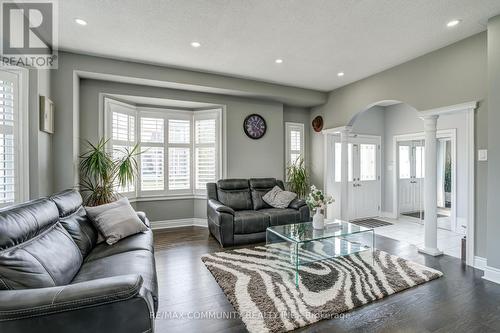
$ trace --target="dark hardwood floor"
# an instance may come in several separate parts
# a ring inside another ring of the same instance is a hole
[[[437,258],[419,254],[416,248],[388,238],[377,236],[376,247],[385,251],[439,270],[444,273],[444,277],[385,298],[379,301],[361,307],[347,313],[344,318],[322,321],[300,329],[295,332],[489,332],[500,332],[500,285],[481,279],[482,271],[463,265],[460,260],[446,255]],[[156,322],[156,332],[246,332],[243,322],[235,316],[234,310],[222,291],[200,259],[201,255],[222,250],[218,243],[210,236],[206,228],[195,227],[155,231],[155,251],[159,283],[160,306],[158,318]],[[211,313],[219,316],[223,313],[234,317],[229,319],[223,318],[199,319],[199,313]]]

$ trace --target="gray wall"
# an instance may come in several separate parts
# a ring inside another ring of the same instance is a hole
[[[500,168],[500,131],[498,127],[500,123],[500,23],[500,15],[488,21],[488,103],[489,107],[488,132],[489,149],[488,158],[488,199],[487,214],[488,218],[487,233],[487,264],[491,267],[500,268],[500,253],[499,249],[500,225],[500,178],[497,173]]]
[[[102,98],[102,93],[140,96],[218,104],[226,106],[227,168],[227,178],[273,177],[282,179],[284,174],[284,122],[283,105],[275,102],[231,96],[202,93],[105,81],[83,79],[80,83],[80,112],[79,123],[80,143],[87,139],[95,142],[103,132],[102,126],[102,113],[100,109]],[[188,218],[205,216],[206,204],[203,200],[186,199],[188,200],[141,201],[136,203],[137,209],[146,211],[152,221]],[[245,135],[242,126],[244,118],[251,113],[261,114],[265,119],[269,129],[261,140],[252,140]],[[303,120],[308,119],[308,114],[303,109],[293,110],[293,119],[298,119],[298,114]]]
[[[330,92],[327,104],[312,109],[311,119],[319,114],[323,115],[326,129],[350,124],[356,115],[378,102],[385,100],[395,100],[404,102],[420,111],[476,100],[480,102],[476,114],[476,147],[488,148],[488,111],[485,101],[487,94],[487,40],[486,33],[480,33],[451,45],[427,54],[377,74]],[[476,163],[476,180],[475,184],[476,196],[475,219],[476,231],[476,255],[486,257],[484,240],[486,239],[486,190],[487,186],[486,173],[487,167],[485,163]],[[312,163],[311,167],[313,179],[318,186],[323,186],[323,135],[313,134],[311,140]]]
[[[31,199],[35,199],[41,197],[49,195],[53,192],[52,183],[53,185],[53,163],[52,140],[52,135],[44,132],[40,131],[39,118],[40,111],[39,98],[40,95],[51,98],[50,80],[51,74],[51,70],[39,70],[31,69],[29,73],[29,154],[30,158],[29,163],[29,171],[30,183],[29,190]]]

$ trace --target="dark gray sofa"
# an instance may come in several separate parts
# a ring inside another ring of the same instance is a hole
[[[0,332],[74,332],[153,332],[153,315],[158,306],[158,293],[153,244],[152,230],[125,238],[111,246],[104,243],[97,244],[98,232],[87,218],[80,194],[72,189],[50,197],[32,201],[0,211]],[[142,221],[149,227],[149,222],[144,214],[138,213]]]
[[[274,178],[257,178],[253,179],[232,179],[220,180],[216,183],[207,183],[207,211],[209,231],[219,242],[223,247],[253,243],[262,242],[266,240],[266,228],[271,226],[303,222],[307,222],[311,219],[309,209],[303,200],[296,199],[290,203],[289,207],[285,209],[273,208],[262,200],[262,196],[277,185],[284,190],[283,182]]]

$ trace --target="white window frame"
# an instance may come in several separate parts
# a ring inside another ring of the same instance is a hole
[[[195,111],[192,124],[192,128],[193,140],[192,138],[193,145],[192,158],[193,156],[192,170],[193,174],[192,178],[194,193],[196,195],[206,195],[206,189],[196,189],[196,181],[195,158],[195,151],[197,147],[214,147],[216,152],[217,161],[216,162],[216,180],[222,178],[223,172],[223,148],[222,144],[223,140],[222,125],[222,109],[212,109],[206,110]],[[214,144],[197,144],[194,137],[195,131],[195,122],[198,120],[214,119],[215,117],[216,123],[216,138]]]
[[[137,107],[108,97],[104,97],[104,134],[105,138],[111,138],[109,145],[113,146],[112,133],[112,104],[116,104],[129,109],[131,113],[135,115],[135,142],[139,143],[139,147],[142,147],[141,138],[141,118],[145,117],[160,118],[164,119],[164,143],[146,143],[147,146],[160,146],[164,148],[164,190],[152,191],[141,191],[141,154],[137,159],[139,171],[135,184],[135,192],[120,193],[139,202],[142,199],[173,199],[202,197],[206,196],[206,189],[196,189],[195,170],[195,147],[200,146],[195,144],[195,121],[201,119],[216,119],[216,140],[215,144],[217,161],[216,162],[216,179],[222,178],[224,173],[223,154],[223,116],[223,108],[197,110],[193,111],[189,110],[181,110],[161,108]],[[190,189],[169,190],[168,186],[169,184],[168,169],[168,147],[185,147],[190,149]],[[168,135],[169,120],[190,120],[190,144],[184,144],[170,143]]]
[[[291,159],[291,154],[299,153],[306,163],[306,159],[305,152],[305,144],[304,123],[285,122],[285,141],[286,163],[286,167],[290,166],[293,161]],[[301,140],[300,145],[300,151],[292,151],[290,145],[290,139],[291,131],[299,131]]]
[[[14,140],[19,143],[15,146],[16,155],[15,158],[16,186],[14,196],[14,201],[11,203],[0,204],[0,208],[23,202],[29,200],[29,115],[28,107],[29,103],[29,73],[27,69],[19,67],[4,64],[0,70],[14,75],[17,77],[18,99],[18,121],[14,129]]]

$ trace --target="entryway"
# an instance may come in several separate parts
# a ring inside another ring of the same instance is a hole
[[[377,228],[376,230],[386,230],[388,236],[400,240],[398,237],[405,237],[422,252],[431,255],[439,255],[443,252],[459,256],[463,236],[467,234],[467,263],[472,265],[474,256],[474,115],[475,101],[438,109],[419,112],[407,104],[375,105],[353,117],[348,125],[324,130],[325,138],[325,162],[324,184],[326,192],[331,193],[336,199],[335,204],[328,207],[327,217],[348,220],[373,218],[389,221],[392,225]]]

